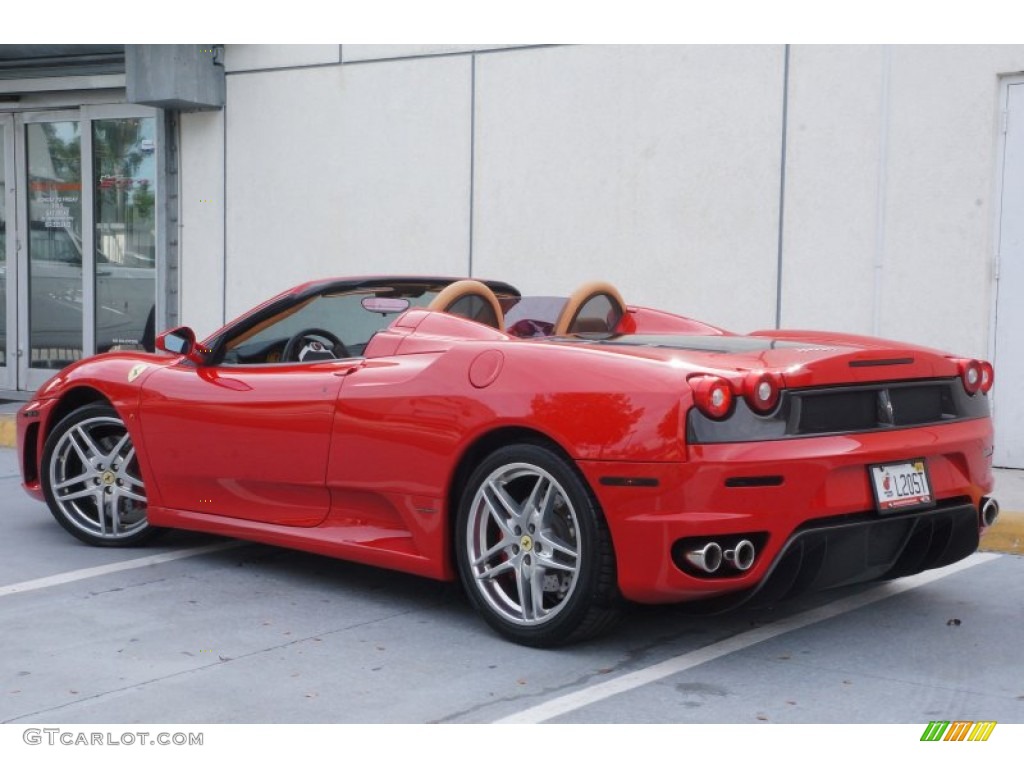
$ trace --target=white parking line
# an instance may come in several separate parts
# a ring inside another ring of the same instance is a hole
[[[773,638],[843,614],[927,584],[966,569],[1001,557],[997,554],[978,553],[944,568],[929,571],[882,585],[864,592],[734,636],[707,646],[666,660],[651,666],[550,700],[495,721],[499,723],[533,724],[543,722],[614,696],[660,680]]]
[[[0,587],[0,597],[27,592],[78,581],[127,570],[131,570],[220,551],[239,546],[246,542],[232,540],[224,542],[186,549],[167,552],[155,555],[57,574],[32,580],[16,583]]]

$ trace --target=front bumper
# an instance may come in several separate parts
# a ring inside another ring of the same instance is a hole
[[[52,409],[57,401],[50,399],[37,399],[27,403],[19,409],[16,418],[16,442],[23,487],[30,496],[39,500],[44,500],[44,496],[40,483],[39,473],[45,438],[45,426],[49,421]]]

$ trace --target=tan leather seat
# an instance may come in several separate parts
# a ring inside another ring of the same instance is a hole
[[[610,282],[594,281],[582,285],[572,293],[560,313],[553,330],[553,335],[558,336],[580,333],[610,333],[615,329],[626,312],[625,302],[618,290]]]
[[[428,304],[428,309],[443,312],[470,319],[504,332],[504,317],[498,300],[493,291],[480,281],[467,279],[456,281],[445,288]]]

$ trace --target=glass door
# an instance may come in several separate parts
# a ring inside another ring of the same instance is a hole
[[[12,115],[0,115],[0,390],[16,390],[16,331],[16,240],[14,236],[15,205],[14,121]]]
[[[96,115],[91,124],[94,249],[95,330],[93,350],[101,353],[115,348],[153,350],[156,308],[157,178],[157,120],[151,116],[104,116]]]
[[[116,349],[152,349],[156,313],[158,134],[157,110],[119,105],[60,112],[21,113],[14,121],[16,179],[24,180],[17,190],[18,278],[15,335],[18,351],[14,387],[33,391],[58,370],[85,356]]]
[[[91,272],[91,243],[85,242],[83,191],[83,137],[77,113],[46,113],[23,116],[23,129],[19,138],[23,139],[23,151],[19,153],[19,178],[24,179],[19,196],[19,240],[24,254],[20,296],[28,300],[19,302],[19,330],[21,337],[18,379],[21,386],[33,390],[57,370],[82,357],[85,346],[84,332],[89,311],[83,275]]]

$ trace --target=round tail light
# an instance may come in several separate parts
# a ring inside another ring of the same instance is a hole
[[[783,386],[782,378],[779,374],[767,372],[753,372],[746,377],[744,384],[744,396],[749,406],[757,413],[764,415],[773,411],[778,404]]]
[[[728,380],[717,376],[705,375],[690,379],[689,383],[694,392],[694,402],[698,409],[707,417],[716,420],[721,420],[728,416],[732,410],[735,398],[732,386]]]
[[[959,370],[961,379],[966,392],[970,395],[977,393],[982,386],[983,373],[981,363],[976,360],[961,360],[959,364]]]
[[[980,362],[981,374],[981,379],[980,390],[984,393],[988,393],[991,389],[994,383],[994,368],[991,363],[985,361]]]

